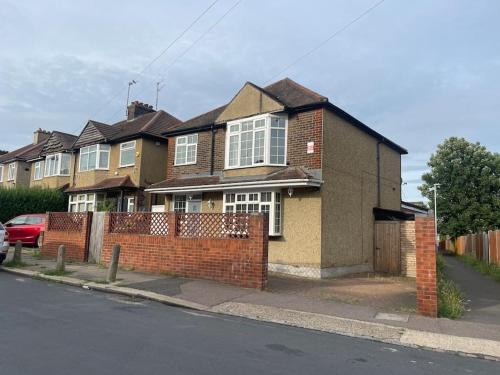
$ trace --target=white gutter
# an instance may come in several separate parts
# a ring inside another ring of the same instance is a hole
[[[265,181],[239,182],[207,185],[196,185],[179,187],[165,188],[156,188],[145,189],[146,192],[163,193],[188,192],[218,191],[241,189],[259,189],[265,187],[273,188],[278,187],[320,187],[323,181],[314,179],[292,179],[290,180]]]

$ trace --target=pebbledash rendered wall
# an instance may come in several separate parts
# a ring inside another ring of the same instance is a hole
[[[92,217],[92,212],[80,213],[52,212],[48,214],[46,225],[46,230],[44,231],[41,252],[43,256],[56,257],[59,245],[65,245],[66,249],[66,258],[70,260],[85,262],[88,256],[89,233],[91,225]]]
[[[118,243],[121,247],[119,265],[123,267],[132,267],[138,271],[158,273],[162,272],[185,277],[208,279],[249,288],[265,289],[267,282],[268,243],[268,230],[267,217],[261,214],[249,215],[248,222],[248,238],[191,238],[179,235],[176,225],[176,213],[164,214],[168,233],[163,235],[155,235],[131,233],[113,233],[111,226],[111,216],[116,214],[109,214],[105,217],[103,247],[101,254],[101,263],[107,265],[110,260],[113,246]],[[201,216],[218,214],[197,214]]]

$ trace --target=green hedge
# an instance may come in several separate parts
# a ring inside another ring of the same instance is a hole
[[[4,223],[18,215],[32,213],[44,213],[50,211],[67,211],[67,197],[59,189],[33,188],[0,188],[0,222]]]

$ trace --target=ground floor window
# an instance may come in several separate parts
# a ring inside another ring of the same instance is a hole
[[[186,194],[177,194],[173,196],[173,211],[181,213],[201,213],[202,198],[202,194],[192,194],[194,195]]]
[[[229,213],[251,213],[260,212],[269,214],[269,235],[276,236],[281,234],[282,225],[281,212],[281,192],[267,191],[263,192],[246,192],[224,193],[224,212]]]
[[[134,212],[135,210],[135,197],[127,197],[125,198],[126,208],[126,212]]]
[[[68,212],[77,212],[96,211],[99,203],[105,200],[105,194],[98,194],[90,193],[88,194],[84,194],[70,195],[69,200],[69,205]]]

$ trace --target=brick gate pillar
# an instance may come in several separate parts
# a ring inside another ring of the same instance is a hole
[[[416,217],[415,222],[416,254],[416,277],[417,299],[417,312],[422,315],[432,317],[437,317],[437,286],[436,263],[436,254],[434,224],[434,218],[422,217]]]

